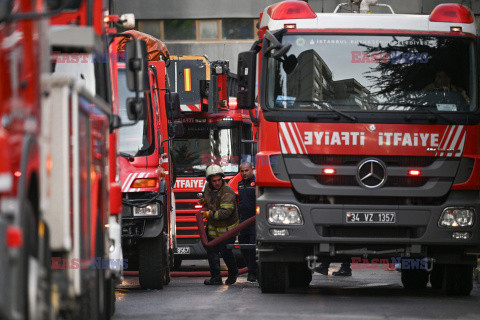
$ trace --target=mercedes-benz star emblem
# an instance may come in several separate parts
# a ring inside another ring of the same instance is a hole
[[[357,172],[357,179],[359,184],[364,187],[369,189],[378,188],[384,185],[387,177],[386,173],[386,169],[384,164],[378,160],[374,159],[366,159],[359,164]]]

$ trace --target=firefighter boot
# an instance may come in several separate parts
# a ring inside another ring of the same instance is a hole
[[[204,280],[204,284],[207,285],[223,285],[223,282],[221,277],[212,277],[209,279]]]
[[[319,273],[323,275],[328,275],[329,269],[329,267],[330,263],[321,263],[321,265],[315,268],[314,271]]]
[[[207,250],[207,256],[209,264],[211,277],[209,278],[211,279],[206,279],[204,282],[205,285],[222,285],[223,283],[221,276],[220,262],[220,258],[218,253],[212,250]]]
[[[350,263],[342,263],[341,267],[338,271],[331,273],[335,276],[352,276],[352,272],[351,268]]]
[[[235,274],[231,275],[229,275],[225,282],[226,285],[230,285],[234,284],[237,280],[238,274],[238,270]]]

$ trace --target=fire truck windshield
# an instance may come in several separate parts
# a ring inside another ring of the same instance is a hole
[[[413,112],[418,111],[453,112],[473,111],[476,107],[477,91],[475,41],[469,38],[438,35],[340,35],[286,34],[281,41],[293,45],[286,56],[294,55],[296,59],[274,58],[275,49],[269,53],[266,90],[267,108],[276,110],[349,111]]]
[[[141,120],[132,126],[124,126],[119,129],[119,152],[125,153],[134,156],[147,156],[153,153],[155,147],[154,140],[154,126],[152,122],[152,111],[149,103],[148,105],[147,120]],[[126,77],[126,73],[124,69],[119,69],[118,74],[119,110],[119,115],[121,119],[122,123],[131,123],[132,121],[128,119],[126,105],[126,101],[128,97],[134,97],[135,93],[128,90]]]
[[[212,164],[217,164],[222,167],[226,175],[234,175],[238,173],[238,167],[240,156],[240,126],[224,127],[219,127],[214,124],[208,125],[204,123],[198,123],[190,124],[184,123],[184,135],[180,138],[173,140],[173,155],[177,176],[204,176],[208,166]]]

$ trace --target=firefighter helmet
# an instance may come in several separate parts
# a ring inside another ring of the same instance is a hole
[[[219,165],[210,165],[206,170],[206,176],[207,182],[210,178],[211,177],[217,175],[222,175],[220,176],[225,177],[224,173],[222,169]]]

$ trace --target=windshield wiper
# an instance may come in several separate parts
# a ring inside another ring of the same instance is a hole
[[[379,105],[386,105],[403,106],[415,108],[426,108],[421,110],[421,111],[425,111],[438,117],[441,118],[447,122],[451,124],[455,123],[450,119],[437,111],[434,111],[428,108],[435,108],[436,110],[437,106],[436,105],[426,104],[418,104],[406,102],[392,103],[382,102],[384,103],[372,103],[370,104]],[[412,120],[411,113],[404,118],[408,121]]]
[[[350,120],[354,122],[358,121],[356,117],[355,116],[351,116],[341,111],[337,110],[333,108],[325,101],[305,100],[299,100],[294,102],[303,103],[312,103],[317,105],[327,110],[335,113],[349,119]],[[319,118],[319,116],[314,114],[312,115],[308,115],[307,117],[312,120]]]
[[[120,156],[121,156],[128,159],[130,162],[134,161],[134,157],[131,154],[123,152],[119,152]]]

